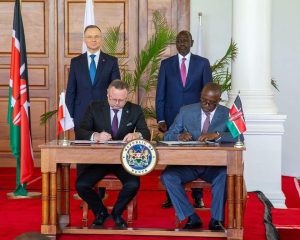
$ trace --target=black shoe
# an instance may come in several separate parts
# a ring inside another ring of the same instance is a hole
[[[119,228],[127,228],[128,226],[126,222],[122,217],[121,215],[113,215],[113,219],[115,223],[115,225]]]
[[[165,202],[162,204],[162,208],[171,208],[173,206],[171,201],[168,197]]]
[[[221,231],[225,230],[224,226],[223,226],[222,222],[214,219],[211,219],[209,225],[209,230],[216,231]]]
[[[93,226],[102,226],[106,220],[110,217],[110,214],[106,211],[103,211],[99,212],[96,216],[96,217],[93,222]]]
[[[183,228],[184,229],[190,229],[201,228],[203,224],[202,223],[201,219],[199,217],[199,220],[197,221],[190,220],[192,219],[189,217],[187,222]]]
[[[204,208],[204,206],[205,208],[204,203],[202,198],[194,198],[194,206],[193,204],[194,208]]]

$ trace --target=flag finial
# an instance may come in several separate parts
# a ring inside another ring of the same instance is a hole
[[[202,25],[202,12],[198,12],[198,16],[200,25]]]

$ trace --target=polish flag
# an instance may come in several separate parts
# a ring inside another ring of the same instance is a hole
[[[72,119],[71,117],[67,107],[65,103],[65,92],[62,92],[60,95],[60,99],[59,103],[57,125],[57,135],[61,134],[61,133],[70,129],[74,127],[73,117]]]

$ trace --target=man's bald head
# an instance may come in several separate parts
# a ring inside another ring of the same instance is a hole
[[[204,112],[212,112],[217,106],[221,99],[221,95],[222,93],[220,85],[216,83],[214,83],[210,82],[212,83],[207,83],[204,87],[201,93],[201,99],[200,97],[201,103],[201,107]]]

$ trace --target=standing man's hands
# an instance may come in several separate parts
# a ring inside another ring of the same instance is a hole
[[[160,131],[164,133],[167,131],[167,124],[163,121],[164,122],[159,122],[158,125],[159,132]]]

